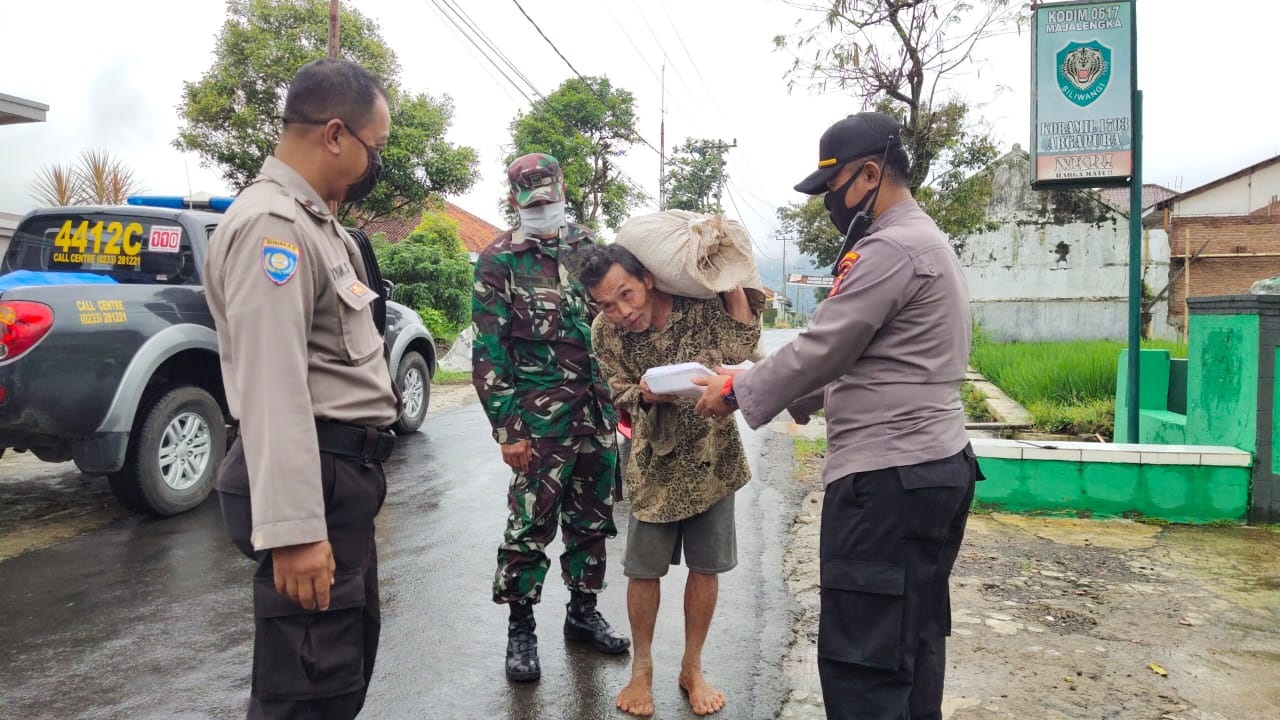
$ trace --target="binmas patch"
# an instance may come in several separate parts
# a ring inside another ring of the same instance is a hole
[[[843,256],[838,264],[838,269],[837,276],[828,297],[833,297],[838,293],[844,279],[848,273],[860,258],[860,255],[854,251],[850,251]]]
[[[300,251],[297,245],[283,240],[271,238],[264,238],[262,242],[263,268],[268,278],[278,285],[282,285],[289,281],[296,273],[298,268]]]

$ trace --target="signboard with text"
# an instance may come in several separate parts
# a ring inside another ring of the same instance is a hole
[[[802,285],[829,288],[833,286],[834,280],[833,276],[825,275],[821,276],[797,274],[788,274],[786,283],[792,285]]]
[[[1042,4],[1036,7],[1032,43],[1033,65],[1031,183],[1036,190],[1051,187],[1094,187],[1127,185],[1133,174],[1134,13],[1132,0],[1114,0],[1110,2],[1082,2]]]

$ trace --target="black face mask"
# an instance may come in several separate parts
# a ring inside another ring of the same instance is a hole
[[[860,175],[862,168],[860,167],[844,184],[835,190],[828,192],[824,199],[824,204],[835,227],[843,234],[847,235],[857,215],[864,214],[874,199],[875,191],[878,187],[867,192],[862,199],[852,208],[844,206],[844,198],[850,188]]]
[[[833,275],[838,274],[838,262],[868,231],[873,221],[871,210],[878,195],[880,183],[866,193],[863,198],[852,207],[845,207],[844,198],[850,188],[860,175],[864,168],[860,167],[841,187],[827,193],[824,199],[824,204],[835,227],[845,235],[845,239],[837,258],[837,264],[833,271]]]
[[[360,201],[367,197],[379,181],[383,170],[383,164],[379,152],[366,144],[362,139],[348,128],[348,132],[366,149],[368,159],[366,170],[360,179],[352,183],[347,187],[344,197],[344,202],[355,203]]]

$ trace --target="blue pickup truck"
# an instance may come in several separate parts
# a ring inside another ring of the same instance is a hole
[[[19,224],[0,265],[0,450],[28,451],[47,463],[73,461],[84,474],[108,477],[113,493],[127,509],[163,517],[193,509],[209,495],[217,468],[235,430],[228,415],[218,360],[216,336],[200,278],[208,241],[230,199],[132,198],[129,205],[56,207],[31,211]],[[436,362],[434,341],[415,311],[392,301],[376,306],[390,350],[394,380],[405,402],[395,432],[416,432],[426,414]],[[368,238],[359,230],[349,230],[357,242],[367,246]]]

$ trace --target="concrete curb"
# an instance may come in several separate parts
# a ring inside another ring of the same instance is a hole
[[[976,389],[982,393],[985,398],[984,402],[988,410],[997,420],[1000,427],[1010,429],[1029,429],[1035,424],[1028,410],[1009,397],[997,386],[988,380],[973,368],[969,366],[966,373],[966,380],[972,383]],[[992,429],[986,426],[992,424],[984,424],[984,429]]]

